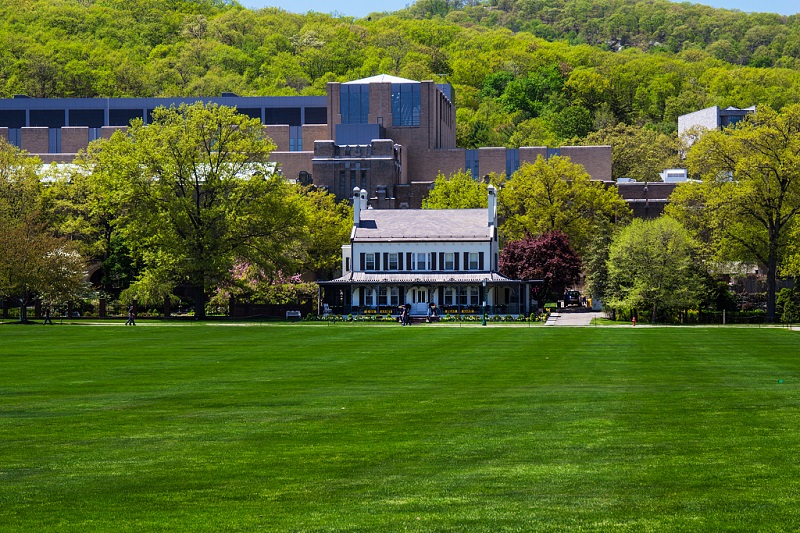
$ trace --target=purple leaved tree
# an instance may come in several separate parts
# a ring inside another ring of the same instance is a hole
[[[542,299],[552,301],[561,297],[566,289],[579,282],[582,266],[582,262],[572,249],[567,235],[562,232],[554,230],[535,237],[529,236],[523,239],[507,243],[500,254],[499,267],[501,274],[514,279],[529,280],[542,280],[543,284],[537,296]]]

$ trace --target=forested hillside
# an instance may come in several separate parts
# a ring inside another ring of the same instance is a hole
[[[493,0],[485,2],[467,2],[443,0],[419,1],[407,11],[414,17],[442,16],[460,24],[473,23],[488,27],[505,27],[515,31],[525,31],[549,40],[566,40],[572,44],[592,44],[608,50],[618,51],[626,47],[635,47],[645,50],[677,52],[692,48],[706,49],[715,58],[736,64],[756,66],[796,66],[800,55],[800,17],[765,13],[749,14],[735,10],[717,9],[705,5],[665,0]]]
[[[749,14],[663,0],[519,0],[475,2],[468,5],[446,0],[422,0],[400,12],[357,19],[319,14],[295,15],[276,9],[251,10],[224,0],[0,0],[0,97],[24,94],[35,97],[212,96],[228,90],[243,95],[323,94],[327,81],[346,81],[380,73],[449,82],[455,86],[458,111],[458,142],[461,147],[547,145],[604,140],[624,124],[656,133],[674,133],[678,115],[711,105],[744,107],[763,103],[779,109],[800,99],[800,22],[797,17]]]

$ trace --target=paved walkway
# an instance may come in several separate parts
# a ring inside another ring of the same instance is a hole
[[[590,326],[593,318],[599,318],[603,316],[602,311],[592,311],[588,309],[562,309],[550,314],[545,324],[547,326]]]

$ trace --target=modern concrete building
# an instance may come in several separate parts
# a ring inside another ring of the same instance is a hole
[[[328,83],[326,96],[292,97],[243,97],[229,93],[213,98],[72,98],[40,99],[21,97],[0,100],[0,136],[46,162],[71,162],[77,152],[96,139],[110,136],[114,131],[125,128],[133,118],[140,118],[147,124],[155,107],[202,101],[236,107],[240,112],[262,120],[266,133],[278,146],[272,157],[285,177],[328,188],[340,199],[348,199],[354,187],[367,190],[370,204],[377,208],[419,208],[438,173],[448,175],[460,170],[469,171],[476,180],[492,172],[511,174],[524,162],[533,162],[537,157],[568,156],[573,162],[582,164],[594,180],[611,181],[611,150],[609,146],[503,148],[491,147],[469,150],[456,148],[454,91],[450,85],[381,75],[345,83]]]
[[[724,128],[735,124],[748,115],[755,112],[756,108],[755,106],[742,109],[734,107],[730,107],[722,109],[717,106],[707,108],[683,115],[678,117],[678,134],[682,139],[696,129],[703,130],[714,130]],[[693,139],[686,137],[690,146]]]

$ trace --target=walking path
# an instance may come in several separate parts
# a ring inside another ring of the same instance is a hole
[[[590,326],[593,318],[599,318],[603,316],[602,311],[592,311],[587,309],[579,308],[580,309],[561,310],[551,313],[546,321],[545,326]]]

